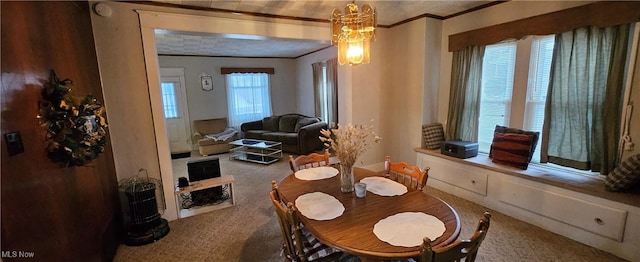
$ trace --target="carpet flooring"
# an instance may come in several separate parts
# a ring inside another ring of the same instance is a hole
[[[265,165],[229,160],[227,154],[219,155],[222,175],[234,175],[235,179],[236,206],[234,206],[169,222],[171,230],[167,236],[151,244],[135,247],[122,245],[118,248],[114,261],[283,261],[280,251],[281,239],[280,231],[274,210],[268,196],[272,180],[278,181],[290,174],[288,162],[283,160],[270,165]],[[427,186],[425,191],[442,199],[451,205],[459,214],[461,221],[461,238],[467,238],[471,236],[482,213],[487,209],[492,215],[491,227],[480,249],[477,261],[560,261],[564,262],[579,261],[626,261],[613,255],[550,232],[495,211]],[[190,158],[172,159],[175,181],[181,176],[186,176],[186,163]]]

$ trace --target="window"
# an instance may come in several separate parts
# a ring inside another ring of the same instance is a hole
[[[486,46],[483,64],[478,134],[479,151],[488,153],[492,142],[495,125],[507,126],[532,131],[541,132],[544,118],[545,104],[550,73],[551,62],[554,45],[554,35],[532,37],[522,40]],[[516,72],[529,72],[525,79],[517,79]],[[532,162],[539,162],[539,141]]]
[[[481,82],[475,81],[480,90],[476,91],[481,96],[475,104],[481,104],[476,107],[467,106],[467,110],[477,110],[478,119],[472,119],[474,131],[478,131],[479,151],[486,152],[492,135],[490,126],[504,124],[510,127],[540,132],[545,128],[542,141],[545,147],[544,152],[535,147],[532,162],[551,163],[575,169],[596,172],[605,176],[615,167],[616,159],[615,153],[620,119],[620,107],[624,102],[621,96],[617,95],[624,91],[624,73],[628,59],[627,43],[631,26],[627,24],[607,27],[592,26],[579,28],[552,36],[533,37],[515,42],[516,53],[514,62],[511,45],[505,43],[484,47],[486,51],[481,59],[475,58],[487,67],[482,70]],[[511,66],[515,67],[512,87],[501,78],[502,74],[509,75]],[[511,97],[510,104],[501,100],[502,96]],[[507,65],[500,69],[496,69],[500,65]]]
[[[542,133],[542,129],[544,120],[545,108],[545,104],[549,82],[554,45],[554,36],[546,36],[535,38],[532,43],[527,90],[527,96],[523,129]],[[540,141],[535,148],[535,153],[531,162],[539,162],[540,158]]]
[[[491,144],[493,139],[493,134],[496,124],[504,126],[509,125],[509,118],[511,105],[515,64],[516,46],[515,42],[492,45],[485,48],[485,53],[483,59],[483,65],[481,91],[481,96],[479,116],[478,136],[479,150],[488,153]]]
[[[269,80],[268,74],[264,73],[233,73],[227,75],[227,81],[229,116],[229,126],[238,128],[243,123],[258,120],[271,115],[271,106]]]
[[[179,114],[179,109],[177,101],[175,83],[171,82],[161,82],[161,88],[165,118],[178,118]]]
[[[322,81],[320,87],[320,113],[321,111],[320,117],[324,120],[329,122],[334,121],[331,112],[333,104],[330,104],[332,100],[332,93],[329,86],[328,82],[327,69],[327,64],[323,62],[321,77]]]
[[[327,77],[327,69],[326,64],[323,64],[322,68],[321,77],[322,81],[320,87],[320,105],[321,119],[329,119],[328,108],[328,106],[329,108],[327,96],[328,98]]]

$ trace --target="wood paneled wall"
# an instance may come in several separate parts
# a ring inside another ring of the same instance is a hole
[[[60,79],[68,78],[74,81],[73,95],[80,98],[92,93],[102,102],[102,91],[91,25],[89,4],[85,2],[49,2],[45,1],[21,2],[1,1],[1,34],[1,128],[2,132],[1,173],[1,250],[33,252],[36,260],[53,261],[111,261],[119,244],[118,236],[122,231],[116,176],[110,143],[103,153],[88,166],[65,168],[49,160],[46,154],[45,129],[40,126],[36,118],[43,82],[48,80],[49,70],[54,69]],[[4,133],[19,131],[24,142],[24,153],[8,156]]]

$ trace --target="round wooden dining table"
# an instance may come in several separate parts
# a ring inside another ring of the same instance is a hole
[[[444,223],[446,229],[443,235],[432,241],[432,246],[443,246],[454,242],[458,237],[460,230],[460,223],[458,214],[451,206],[442,200],[423,191],[412,189],[400,196],[381,196],[368,192],[364,198],[357,198],[354,193],[342,193],[340,189],[340,174],[331,178],[316,180],[300,180],[293,173],[283,179],[278,186],[281,198],[285,201],[294,203],[298,197],[307,193],[322,192],[333,196],[344,205],[345,210],[342,215],[334,219],[321,221],[307,218],[303,215],[299,215],[301,221],[308,230],[318,239],[325,244],[364,259],[388,259],[416,257],[420,255],[420,246],[410,247],[395,246],[382,241],[373,233],[374,225],[382,219],[403,212],[421,212],[436,217]],[[354,168],[355,181],[372,176],[382,176],[382,174],[362,168]]]

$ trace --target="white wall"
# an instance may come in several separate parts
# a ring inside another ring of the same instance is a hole
[[[384,128],[382,132],[385,154],[390,156],[392,161],[404,161],[412,163],[415,155],[413,148],[420,146],[420,134],[419,130],[422,123],[422,108],[425,73],[425,60],[426,20],[432,20],[429,18],[423,18],[392,28],[388,30],[387,45],[384,57],[385,62],[383,68],[383,86],[380,93],[384,98],[382,105],[383,122],[381,123]]]
[[[344,65],[339,67],[348,72],[350,77],[344,84],[340,83],[340,89],[344,88],[348,94],[345,99],[339,98],[339,104],[343,104],[347,108],[347,112],[346,118],[340,117],[341,124],[349,124],[347,123],[370,125],[374,125],[374,131],[383,136],[384,125],[386,116],[383,106],[383,96],[382,92],[385,87],[383,80],[386,76],[385,67],[388,62],[385,55],[388,48],[387,35],[389,30],[378,28],[375,33],[376,35],[376,41],[371,43],[371,62],[368,64],[352,66]],[[359,158],[356,165],[360,166],[364,166],[384,161],[385,150],[384,143],[387,138],[383,138],[382,142],[378,144],[372,144],[371,148],[361,156]],[[373,123],[369,122],[373,119]]]
[[[447,48],[442,46],[440,37],[442,33],[442,21],[433,19],[427,19],[425,31],[424,33],[426,37],[425,44],[425,69],[423,102],[423,113],[422,124],[428,124],[438,122],[438,100],[439,92],[440,70],[440,54],[443,48]],[[420,144],[424,144],[423,140]]]
[[[295,59],[251,58],[224,58],[180,56],[159,56],[159,64],[161,68],[177,67],[185,69],[185,73],[190,120],[217,118],[228,116],[228,109],[225,76],[220,73],[220,67],[270,67],[275,69],[275,74],[270,76],[272,110],[274,114],[297,113],[297,96]],[[202,90],[200,84],[200,74],[212,75],[214,82],[214,88],[211,92]]]
[[[160,168],[150,102],[145,65],[140,34],[140,28],[137,15],[132,9],[138,5],[123,3],[108,2],[113,11],[110,17],[101,17],[91,11],[91,15],[95,45],[102,84],[104,100],[109,126],[109,133],[113,151],[116,173],[118,180],[129,177],[135,176],[139,168],[145,168],[151,177],[160,179]],[[94,1],[91,6],[95,5]]]

